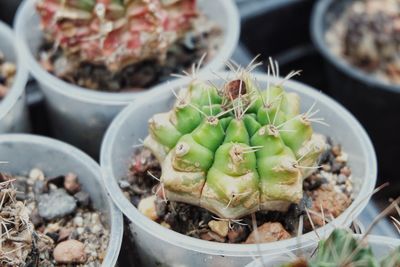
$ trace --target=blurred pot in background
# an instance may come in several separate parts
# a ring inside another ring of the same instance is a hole
[[[14,35],[9,26],[4,23],[0,22],[0,52],[1,54],[0,65],[0,133],[21,132],[25,132],[29,130],[28,114],[25,97],[25,88],[28,77],[28,71],[24,65],[21,56],[16,52]]]
[[[94,157],[97,157],[103,135],[111,121],[121,109],[141,95],[146,93],[146,90],[134,90],[118,92],[112,91],[105,91],[102,87],[97,90],[88,90],[88,86],[72,84],[50,73],[37,59],[39,50],[43,44],[44,33],[40,30],[40,17],[35,8],[36,1],[25,0],[21,5],[16,16],[15,25],[16,35],[19,41],[17,46],[23,55],[32,74],[38,82],[44,94],[49,117],[51,124],[51,130],[55,137],[68,142],[84,150]],[[198,1],[199,9],[222,29],[222,40],[219,48],[200,71],[218,70],[231,55],[236,46],[239,36],[240,22],[237,10],[233,2],[221,0],[217,1]],[[81,12],[85,15],[92,16],[90,12]],[[91,79],[94,75],[90,75],[83,80]],[[66,35],[61,31],[61,38]],[[72,30],[81,29],[72,27]],[[144,27],[147,25],[134,25]],[[96,22],[96,18],[90,18]],[[103,78],[103,74],[97,76]],[[131,11],[140,12],[136,9]],[[45,14],[47,10],[41,11]],[[86,52],[91,50],[85,48]],[[84,27],[85,31],[89,29]],[[94,7],[90,6],[90,10]]]
[[[365,5],[359,3],[354,7],[350,7],[355,1],[341,0],[336,1],[330,0],[321,0],[315,6],[312,16],[311,30],[313,42],[325,60],[325,70],[330,88],[330,94],[346,106],[358,117],[369,133],[376,148],[379,160],[381,183],[393,178],[393,185],[398,173],[397,168],[393,163],[400,153],[400,146],[393,142],[398,136],[397,131],[400,127],[400,85],[382,74],[385,63],[386,57],[380,54],[391,42],[398,42],[394,34],[386,34],[386,40],[384,31],[389,30],[394,22],[390,20],[397,17],[385,12],[384,1],[374,1],[375,3]],[[332,45],[332,39],[340,42],[338,46]],[[393,196],[397,190],[395,185],[392,189]],[[395,58],[400,55],[388,55]],[[383,61],[377,63],[374,58]],[[377,50],[374,46],[382,48]],[[349,8],[355,9],[355,11],[349,10]],[[391,12],[397,12],[394,8]],[[391,193],[386,190],[387,195]]]

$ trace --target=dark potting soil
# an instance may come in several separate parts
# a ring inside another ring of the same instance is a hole
[[[27,177],[21,176],[12,176],[0,173],[0,184],[11,180],[16,194],[16,201],[19,201],[28,215],[27,223],[34,226],[29,235],[20,234],[19,237],[35,241],[19,248],[25,257],[8,257],[12,260],[10,265],[5,264],[0,256],[1,266],[28,266],[32,267],[69,266],[100,266],[106,254],[110,233],[108,228],[102,223],[103,219],[101,212],[94,210],[92,206],[89,194],[82,189],[77,176],[72,173],[55,177],[46,177],[40,169],[32,169]],[[22,260],[26,264],[19,265]],[[8,207],[2,207],[2,211]],[[13,212],[17,210],[9,209]]]
[[[205,63],[212,59],[221,46],[222,40],[222,32],[220,28],[206,18],[202,18],[195,24],[195,28],[189,32],[168,50],[165,60],[161,61],[152,59],[129,65],[115,73],[111,72],[103,65],[97,65],[86,62],[80,63],[72,57],[67,57],[60,48],[55,50],[53,43],[49,43],[44,40],[39,50],[39,60],[41,64],[45,69],[64,81],[89,89],[102,91],[119,92],[140,91],[165,81],[171,79],[171,74],[179,74],[184,70],[188,70],[206,54]]]
[[[16,67],[14,63],[6,61],[6,60],[2,52],[0,50],[0,101],[5,97],[12,85],[16,71]]]
[[[202,239],[228,243],[253,243],[254,239],[251,234],[254,229],[251,215],[238,220],[225,221],[218,218],[210,212],[202,208],[188,204],[168,201],[165,203],[164,199],[154,196],[160,182],[153,177],[160,177],[161,173],[160,165],[148,149],[142,148],[136,151],[133,157],[129,175],[119,181],[119,186],[134,206],[138,207],[140,201],[146,200],[154,201],[156,214],[152,216],[155,221],[166,227],[183,234]],[[316,227],[323,226],[321,207],[326,218],[337,217],[351,204],[353,191],[351,171],[347,164],[347,155],[339,145],[335,145],[328,139],[329,146],[321,158],[321,167],[308,177],[303,183],[304,197],[298,205],[292,204],[287,212],[266,212],[260,211],[255,213],[256,223],[263,242],[268,242],[288,238],[297,234],[298,225],[300,216],[305,219],[303,233],[311,231],[313,226],[307,221],[310,217]],[[225,222],[228,226],[228,231],[219,231]],[[306,213],[306,207],[309,211],[309,218]],[[265,239],[262,235],[268,236]]]
[[[397,84],[400,83],[400,4],[398,1],[384,0],[378,1],[374,0],[368,0],[364,1],[352,1],[340,14],[334,23],[331,25],[326,34],[326,41],[333,53],[366,72],[372,74],[384,82]]]

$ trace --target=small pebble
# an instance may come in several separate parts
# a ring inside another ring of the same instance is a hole
[[[74,194],[77,193],[80,189],[80,185],[78,182],[77,175],[76,175],[72,173],[67,173],[69,174],[65,175],[64,183],[64,187],[68,193]]]
[[[348,177],[351,175],[351,171],[349,167],[347,166],[343,167],[340,171],[340,173]]]
[[[82,227],[78,227],[76,230],[76,231],[78,235],[82,235],[84,233],[85,229]]]
[[[67,264],[76,263],[85,263],[87,257],[85,251],[85,245],[79,241],[70,239],[71,240],[64,241],[58,244],[55,248],[53,252],[53,256],[55,261],[58,263],[63,263]]]
[[[248,237],[245,243],[248,244],[253,244],[258,242],[263,243],[273,242],[286,239],[291,238],[291,236],[279,222],[272,222],[274,223],[267,222],[269,223],[265,223],[257,228],[257,231],[254,230]]]
[[[334,156],[337,157],[340,155],[341,155],[342,151],[341,153],[341,147],[338,145],[334,145],[331,150]]]
[[[70,228],[64,228],[66,227],[59,229],[59,235],[58,242],[64,241],[64,240],[68,239],[71,234],[74,231]]]
[[[82,217],[75,217],[73,221],[75,225],[79,227],[83,226],[83,221]]]
[[[29,174],[29,178],[31,178],[35,180],[39,180],[44,181],[45,177],[43,172],[39,169],[35,168],[31,170]]]
[[[94,212],[91,216],[91,220],[92,224],[95,224],[100,222],[100,218],[99,214],[95,213]]]
[[[229,222],[227,221],[223,221],[211,220],[208,224],[208,225],[212,231],[223,237],[226,237],[228,233],[229,229]]]
[[[242,241],[246,238],[247,232],[246,232],[244,227],[240,225],[239,226],[235,226],[234,228],[229,230],[227,236],[230,243],[237,243]]]
[[[345,175],[341,174],[337,176],[337,183],[340,184],[344,184],[346,182],[347,178]]]
[[[16,72],[16,65],[14,63],[8,62],[4,62],[1,68],[1,72],[3,76],[8,77],[14,76]]]
[[[92,233],[96,233],[100,232],[103,228],[99,225],[95,224],[97,225],[95,225],[90,229]]]
[[[47,220],[52,220],[57,218],[61,218],[65,216],[74,212],[77,206],[75,200],[72,196],[68,195],[64,189],[58,189],[46,194],[40,195],[38,201],[38,211],[41,217]]]
[[[157,215],[155,203],[156,197],[155,195],[144,198],[139,202],[138,209],[140,212],[150,219],[155,221],[156,220],[158,219],[158,215]]]

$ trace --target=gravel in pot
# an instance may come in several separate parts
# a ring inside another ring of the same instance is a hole
[[[388,0],[381,1],[371,0],[366,1],[352,1],[344,10],[341,16],[337,18],[327,30],[325,38],[329,47],[336,56],[341,57],[349,63],[367,73],[372,75],[378,79],[389,84],[396,84],[400,83],[400,54],[399,50],[400,44],[400,2]]]
[[[15,22],[16,35],[19,40],[17,46],[25,58],[28,66],[44,93],[53,135],[82,149],[97,158],[103,135],[111,121],[122,108],[133,101],[140,95],[148,92],[137,88],[149,88],[169,76],[169,72],[176,72],[176,67],[183,68],[202,57],[204,51],[208,51],[202,71],[217,70],[223,66],[223,62],[231,56],[239,38],[240,21],[236,5],[231,1],[197,1],[198,11],[218,26],[220,37],[216,38],[208,23],[193,21],[198,35],[192,36],[189,31],[178,32],[175,25],[187,21],[198,13],[192,14],[194,2],[189,0],[179,1],[170,1],[167,6],[186,5],[181,11],[190,11],[187,15],[179,17],[181,9],[178,13],[161,9],[160,16],[158,10],[161,1],[154,1],[157,10],[149,10],[145,1],[123,1],[133,6],[128,11],[131,17],[123,16],[121,20],[113,21],[110,16],[120,17],[125,10],[119,6],[120,1],[114,2],[108,6],[98,5],[98,9],[93,8],[95,1],[85,1],[92,13],[84,10],[87,6],[74,6],[74,1],[64,8],[57,5],[42,5],[41,13],[53,17],[55,10],[51,7],[57,7],[57,16],[68,16],[70,8],[80,15],[89,16],[94,25],[104,25],[100,33],[87,26],[87,19],[82,27],[71,27],[71,32],[53,28],[44,20],[46,32],[57,40],[52,39],[50,47],[43,43],[45,35],[40,27],[41,18],[36,10],[36,5],[47,2],[27,0],[20,5]],[[174,30],[163,31],[159,20],[166,22],[163,26],[169,27]],[[70,58],[76,59],[77,55],[80,61],[70,65]],[[171,14],[175,19],[164,21],[166,15]],[[154,34],[153,30],[167,32],[163,35]],[[116,40],[122,40],[120,47],[114,40],[115,35],[119,36]],[[118,32],[122,29],[126,36],[121,39]],[[132,26],[131,30],[133,34],[125,29],[128,25]],[[62,24],[67,28],[72,25],[64,25],[62,19],[57,25]],[[52,74],[48,70],[58,74],[62,79]],[[81,33],[87,38],[79,39]],[[89,86],[98,90],[87,90]],[[124,49],[127,44],[132,49]],[[163,63],[166,67],[163,71],[161,67]],[[78,39],[78,48],[74,45]],[[218,40],[218,49],[215,50],[216,44]],[[109,32],[110,28],[117,30]],[[38,55],[42,64],[37,60]],[[187,32],[189,36],[182,34]],[[180,55],[179,59],[174,55]]]
[[[122,239],[122,217],[108,198],[98,178],[100,174],[98,167],[89,157],[74,148],[55,140],[31,135],[5,135],[0,138],[0,158],[5,159],[0,166],[1,194],[6,197],[0,210],[3,228],[2,232],[7,235],[2,241],[2,247],[6,253],[0,255],[0,263],[5,266],[111,266],[116,263]]]
[[[15,75],[16,71],[16,67],[14,63],[10,62],[7,61],[2,53],[0,51],[0,101],[4,98],[10,89],[12,85]]]
[[[0,22],[0,92],[0,133],[17,132],[25,132],[29,130],[29,126],[27,110],[25,99],[25,87],[28,77],[28,72],[19,54],[16,50],[14,34],[7,24]]]
[[[338,105],[321,94],[316,94],[306,87],[287,80],[297,73],[292,71],[284,80],[276,76],[278,72],[273,62],[270,68],[274,76],[250,75],[245,71],[231,66],[233,72],[204,77],[195,75],[193,80],[176,82],[159,88],[138,106],[131,106],[119,115],[105,137],[102,149],[101,164],[104,171],[104,177],[113,198],[131,222],[132,239],[136,244],[144,264],[155,265],[159,263],[200,265],[204,262],[211,265],[218,263],[236,266],[249,262],[249,255],[276,254],[281,249],[295,249],[296,238],[291,238],[298,228],[299,216],[304,219],[304,232],[308,230],[306,209],[319,227],[316,231],[322,236],[326,234],[335,222],[344,223],[349,215],[355,216],[361,211],[353,209],[360,201],[361,187],[371,192],[374,186],[369,172],[364,172],[370,165],[360,168],[361,158],[374,160],[370,152],[360,152],[371,145],[357,147],[356,140],[362,140],[350,134],[358,123]],[[219,125],[224,129],[222,145],[218,147],[213,158],[198,146],[211,147],[217,135],[213,129]],[[258,138],[266,133],[274,140],[283,140],[290,149],[274,150],[272,143],[264,146]],[[295,121],[304,119],[316,125],[307,124],[307,134],[295,126]],[[333,221],[325,225],[321,219],[321,208]],[[292,138],[309,148],[297,150],[291,142]],[[304,233],[306,246],[313,242],[313,233]],[[257,224],[262,242],[258,243],[253,223]],[[166,88],[177,90],[169,95],[160,95]],[[316,117],[314,101],[320,110],[321,116]],[[298,110],[297,93],[300,97],[302,113]],[[247,166],[244,170],[236,166],[238,162]],[[332,138],[333,143],[316,132]],[[327,131],[325,123],[320,117],[331,125]],[[260,93],[257,88],[270,88]],[[196,112],[200,113],[203,120],[196,117]],[[256,168],[251,158],[255,154]],[[144,149],[140,147],[139,140],[143,141]],[[149,126],[148,133],[144,128],[148,122]],[[297,135],[286,134],[297,130]],[[267,96],[263,102],[259,95]],[[274,121],[267,123],[269,115]],[[185,116],[180,116],[182,111],[187,112]],[[264,164],[262,155],[267,155]],[[310,177],[305,180],[295,177]],[[200,150],[203,156],[197,157]],[[272,111],[279,115],[268,114]],[[356,133],[364,132],[359,128]]]

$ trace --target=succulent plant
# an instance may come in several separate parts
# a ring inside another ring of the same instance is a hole
[[[192,21],[197,15],[196,0],[39,0],[36,6],[40,16],[41,24],[46,39],[54,43],[56,47],[61,47],[67,55],[76,55],[75,60],[105,65],[110,71],[117,71],[128,65],[148,59],[163,59],[166,55],[167,49],[192,27]]]
[[[283,86],[284,81],[297,73],[292,71],[281,83],[273,84],[263,91],[258,86],[250,71],[254,66],[250,66],[244,69],[230,65],[234,69],[235,77],[227,82],[220,88],[195,78],[188,87],[176,94],[177,100],[172,109],[168,112],[156,114],[149,120],[149,133],[143,144],[149,148],[161,163],[162,171],[160,182],[165,195],[169,200],[188,203],[202,207],[225,219],[236,219],[259,210],[272,210],[285,211],[291,203],[298,203],[303,196],[302,181],[318,163],[319,157],[325,147],[325,139],[320,135],[313,133],[311,122],[323,122],[321,118],[312,118],[318,111],[312,111],[313,105],[306,113],[300,113],[300,99],[297,94],[286,92]],[[277,76],[276,68],[271,64],[272,73]]]
[[[380,260],[375,257],[368,243],[356,238],[348,229],[335,229],[326,240],[322,240],[319,242],[316,255],[311,259],[299,259],[295,262],[282,265],[282,267],[294,267],[298,266],[311,267],[330,267],[345,266],[354,267],[358,266],[369,267],[395,267],[400,266],[400,246],[388,254],[384,259]]]

